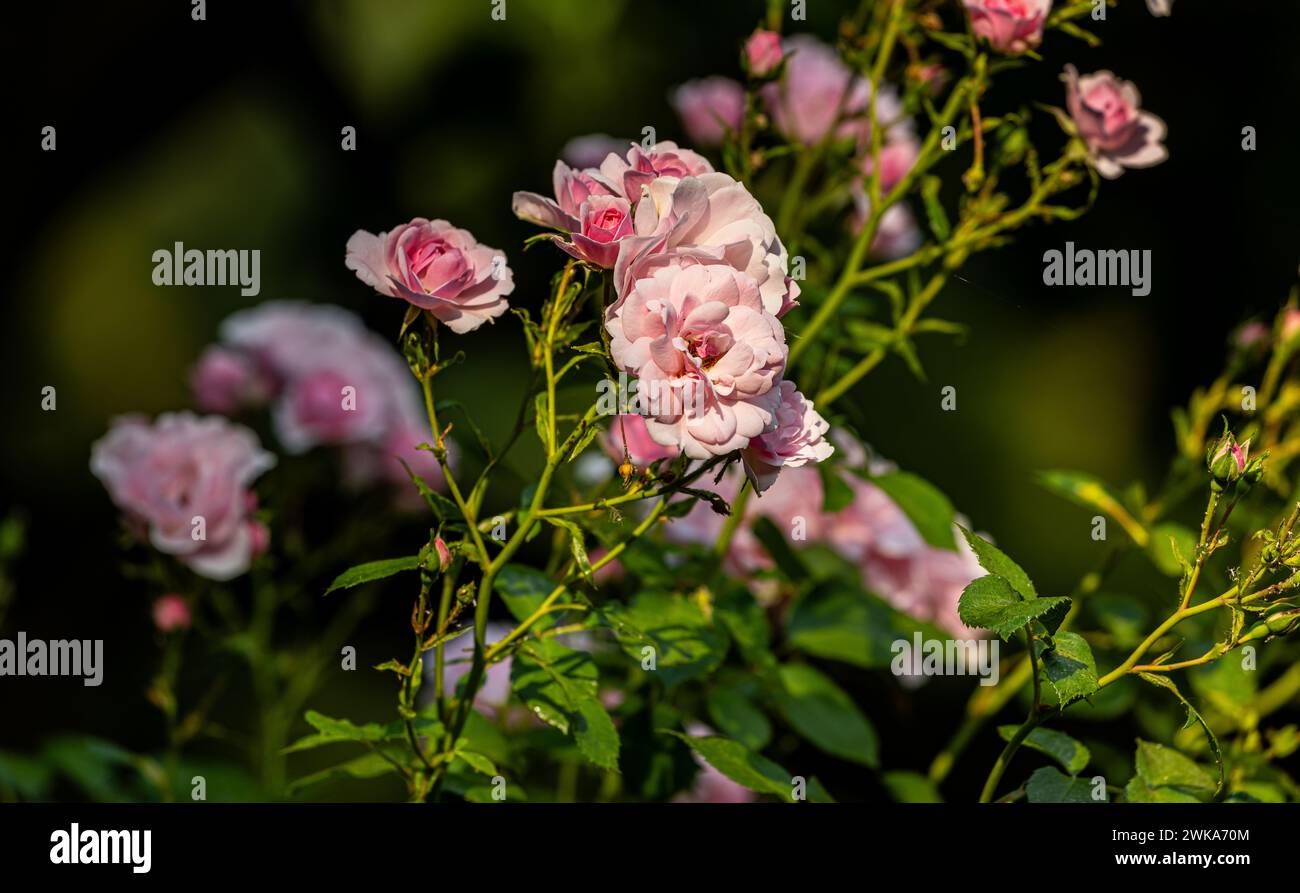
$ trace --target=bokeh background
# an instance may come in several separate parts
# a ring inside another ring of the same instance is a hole
[[[89,448],[115,414],[187,407],[187,368],[231,311],[281,297],[336,303],[359,313],[378,332],[395,334],[403,307],[364,288],[342,264],[345,240],[357,227],[378,231],[417,215],[447,218],[508,253],[519,284],[511,303],[537,307],[556,258],[545,249],[519,250],[531,229],[509,213],[512,190],[548,191],[554,157],[571,137],[594,132],[633,137],[652,124],[662,139],[682,136],[666,97],[676,83],[713,73],[738,76],[738,45],[763,15],[763,0],[509,0],[506,21],[492,21],[490,0],[346,0],[209,5],[206,22],[192,22],[188,2],[149,4],[28,4],[8,10],[0,64],[6,69],[6,293],[0,313],[0,364],[8,397],[0,457],[0,508],[27,518],[27,548],[10,571],[13,596],[0,633],[108,639],[106,684],[93,690],[67,680],[0,680],[0,747],[22,751],[68,728],[145,749],[156,745],[160,719],[142,697],[158,646],[147,615],[152,594],[120,575],[115,512],[88,468]],[[1043,591],[1061,594],[1096,557],[1086,512],[1045,493],[1032,480],[1039,468],[1077,467],[1116,483],[1156,482],[1172,450],[1169,410],[1220,369],[1227,332],[1252,314],[1273,312],[1296,280],[1300,232],[1294,113],[1300,106],[1300,5],[1281,2],[1228,4],[1178,0],[1171,18],[1153,19],[1140,0],[1125,0],[1094,28],[1106,41],[1100,49],[1054,34],[1041,50],[1047,61],[1005,76],[996,103],[1064,102],[1057,74],[1068,61],[1086,72],[1106,67],[1140,85],[1145,106],[1168,122],[1169,162],[1104,184],[1096,209],[1079,221],[1024,231],[1015,245],[975,258],[938,300],[934,313],[969,325],[966,340],[921,343],[929,381],[919,381],[892,359],[847,397],[877,451],[940,486],[969,518],[1029,567]],[[517,326],[507,319],[472,336],[473,362],[440,378],[443,393],[471,406],[490,437],[510,428],[523,360]],[[1042,252],[1070,240],[1087,247],[1151,249],[1154,265],[1152,293],[1042,287]],[[180,240],[193,247],[262,249],[261,296],[244,299],[235,288],[157,288],[151,283],[152,252]],[[964,690],[937,685],[917,703],[907,735],[884,735],[887,766],[922,769],[954,724]],[[386,684],[359,672],[324,691],[318,706],[361,719],[388,717],[392,701]],[[363,665],[402,652],[407,600],[385,602],[356,634]],[[793,25],[830,39],[847,2],[807,0],[808,22]],[[57,387],[58,411],[41,412],[39,395],[47,384]],[[957,386],[958,411],[941,412],[939,389]],[[40,128],[57,126],[57,152],[40,151]],[[1257,127],[1258,151],[1242,152],[1241,129]],[[344,125],[357,127],[357,151],[339,148]],[[515,469],[525,480],[530,470],[522,449]]]

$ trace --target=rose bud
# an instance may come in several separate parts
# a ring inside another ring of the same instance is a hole
[[[746,68],[751,76],[761,78],[771,75],[779,66],[783,59],[783,51],[780,36],[772,31],[759,28],[747,39],[744,48],[744,61]]]

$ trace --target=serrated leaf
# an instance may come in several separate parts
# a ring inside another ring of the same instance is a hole
[[[951,503],[943,493],[919,476],[906,472],[894,472],[871,478],[871,482],[880,488],[908,518],[921,536],[929,545],[954,552],[956,546],[953,530],[955,512]]]
[[[778,677],[781,687],[773,694],[783,714],[792,727],[811,743],[829,754],[874,768],[878,768],[878,737],[875,730],[850,697],[828,677],[810,666],[799,664],[787,664],[780,667]]]
[[[1070,598],[1064,597],[1023,599],[1006,578],[991,573],[977,578],[967,585],[959,600],[958,610],[960,619],[968,627],[990,629],[1004,640],[1037,619],[1053,634],[1069,610]]]
[[[1092,794],[1093,786],[1090,780],[1065,775],[1054,767],[1046,766],[1036,770],[1031,775],[1026,785],[1026,793],[1030,803],[1087,803],[1106,802],[1093,799]]]
[[[774,795],[788,801],[793,799],[793,786],[792,777],[784,768],[770,760],[745,748],[740,742],[720,736],[707,736],[695,737],[671,730],[662,730],[681,740],[711,766],[733,781],[755,792]]]
[[[584,534],[582,528],[570,519],[554,516],[545,516],[546,521],[568,532],[571,553],[580,574],[590,580],[592,573],[591,565],[584,543]]]
[[[1144,672],[1139,674],[1144,680],[1156,686],[1170,691],[1186,708],[1186,718],[1184,729],[1198,723],[1205,733],[1216,762],[1218,777],[1215,789],[1215,799],[1222,797],[1226,786],[1226,779],[1223,755],[1218,740],[1212,729],[1200,713],[1182,694],[1174,682],[1164,675]]]
[[[618,771],[619,735],[597,695],[597,669],[589,654],[560,644],[550,638],[523,645],[514,656],[511,675],[514,691],[537,716],[566,734],[572,733],[579,750],[590,762],[602,768]]]
[[[1023,745],[1053,758],[1071,775],[1077,775],[1087,764],[1091,757],[1089,749],[1068,734],[1039,726],[1032,730],[1023,741]],[[1013,725],[998,726],[998,733],[1005,741],[1010,741],[1020,727]]]
[[[608,713],[599,700],[593,697],[581,700],[577,703],[573,722],[574,736],[579,750],[593,765],[611,771],[618,771],[618,759],[620,747],[619,735]]]
[[[1039,596],[1028,575],[1017,563],[990,542],[967,529],[959,526],[963,535],[974,552],[981,566],[991,574],[995,574],[1009,581],[1012,587],[1025,599],[1034,599]]]
[[[624,651],[639,663],[645,658],[644,647],[653,648],[656,672],[667,687],[672,687],[686,679],[709,673],[720,663],[725,653],[727,642],[724,633],[711,622],[695,602],[670,593],[650,591],[639,593],[627,607],[612,605],[606,607],[605,614]]]
[[[1194,761],[1177,750],[1159,744],[1138,739],[1136,757],[1136,779],[1155,793],[1165,788],[1173,800],[1181,802],[1187,798],[1194,800],[1205,800],[1212,796],[1217,786],[1213,777]],[[1167,799],[1158,802],[1171,802]]]
[[[770,742],[772,733],[771,725],[767,718],[740,689],[736,684],[715,689],[708,694],[707,706],[711,722],[722,732],[752,750],[760,750]]]
[[[288,785],[287,792],[292,794],[308,786],[341,776],[362,779],[370,779],[398,770],[391,762],[379,753],[368,753],[332,767],[299,778]]]
[[[1055,690],[1060,704],[1063,708],[1075,700],[1089,696],[1098,690],[1098,682],[1095,661],[1090,647],[1084,637],[1072,632],[1062,632],[1054,635],[1052,647],[1048,648],[1038,639],[1034,645],[1041,650],[1040,656],[1044,674]]]
[[[336,577],[324,594],[328,594],[339,589],[345,589],[391,576],[404,571],[417,569],[419,565],[419,556],[407,556],[409,557],[380,560],[357,565],[344,571]]]

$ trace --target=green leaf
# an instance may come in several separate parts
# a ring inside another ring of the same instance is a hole
[[[348,569],[337,576],[326,591],[326,595],[336,590],[351,588],[361,584],[389,577],[401,572],[417,569],[419,565],[419,556],[407,556],[409,557],[380,560],[357,565]]]
[[[763,607],[757,601],[747,587],[735,586],[726,590],[716,600],[713,607],[714,618],[724,626],[735,642],[745,660],[759,668],[769,670],[774,668],[776,662],[770,648],[771,628]]]
[[[475,771],[485,776],[494,777],[499,774],[495,765],[489,758],[482,754],[466,750],[457,750],[455,756],[463,761]]]
[[[798,664],[785,664],[778,670],[781,689],[775,692],[775,698],[788,722],[806,739],[828,754],[875,768],[879,765],[879,744],[875,730],[850,697],[828,677],[808,665]]]
[[[1158,570],[1168,577],[1180,578],[1190,566],[1189,562],[1195,553],[1198,537],[1197,533],[1183,525],[1171,522],[1158,525],[1152,530],[1146,553]]]
[[[1215,799],[1222,797],[1226,786],[1225,766],[1221,749],[1217,738],[1212,729],[1196,708],[1184,697],[1174,682],[1164,675],[1144,672],[1139,674],[1144,680],[1156,686],[1170,691],[1186,708],[1186,717],[1184,729],[1198,723],[1205,733],[1216,762],[1218,778],[1215,790]]]
[[[709,715],[714,725],[727,736],[735,739],[751,750],[760,750],[771,741],[772,729],[767,718],[742,691],[739,684],[717,688],[710,692],[707,699]]]
[[[1030,803],[1087,803],[1106,802],[1093,799],[1093,785],[1090,780],[1064,775],[1056,767],[1046,766],[1033,771],[1026,785],[1026,793]]]
[[[431,488],[421,476],[414,472],[403,458],[397,457],[414,485],[439,522],[459,518],[458,510],[453,502],[441,494]]]
[[[1067,734],[1040,726],[1032,730],[1023,742],[1024,746],[1040,752],[1056,760],[1071,775],[1077,775],[1089,762],[1091,755],[1088,748]],[[1002,725],[997,730],[1003,740],[1010,741],[1019,727],[1015,725]]]
[[[901,803],[943,803],[943,799],[935,784],[926,776],[920,773],[908,771],[891,771],[883,773],[881,778],[894,801]]]
[[[293,794],[305,787],[338,777],[349,777],[361,779],[375,778],[390,772],[396,772],[397,768],[380,754],[371,752],[337,765],[299,778],[288,785],[288,793]]]
[[[667,687],[672,687],[683,681],[712,671],[723,660],[727,644],[725,634],[711,623],[695,602],[671,593],[648,591],[637,595],[628,607],[609,606],[605,612],[625,652],[639,663],[645,659],[644,647],[652,647],[656,670]]]
[[[1008,580],[995,574],[975,578],[964,590],[959,600],[959,617],[966,626],[992,630],[1004,640],[1037,619],[1051,632],[1055,632],[1068,610],[1071,599],[1064,597],[1023,599]]]
[[[1044,674],[1056,692],[1060,704],[1063,708],[1073,701],[1090,695],[1098,690],[1098,682],[1095,661],[1089,645],[1083,637],[1074,632],[1062,632],[1054,636],[1052,648],[1046,648],[1042,640],[1036,640],[1034,645],[1042,651],[1040,655]]]
[[[566,734],[572,733],[579,750],[590,762],[602,768],[617,771],[620,742],[617,730],[597,695],[597,667],[588,653],[569,648],[551,639],[528,642],[518,650],[512,663],[512,683],[515,692],[536,715]]]
[[[544,447],[549,448],[548,394],[544,391],[537,394],[534,402],[535,414],[535,426],[538,437]]]
[[[844,581],[832,580],[818,586],[797,602],[787,625],[786,638],[790,645],[809,655],[843,662],[866,668],[881,668],[889,666],[895,654],[894,643],[900,639],[911,639],[918,630],[927,638],[946,638],[945,634],[898,611],[878,597]]]
[[[990,573],[1005,578],[1024,599],[1036,599],[1038,595],[1034,586],[1026,572],[1008,556],[990,542],[963,527],[959,527],[975,554],[981,566]]]
[[[947,215],[939,196],[943,181],[938,176],[928,175],[922,179],[921,190],[931,230],[938,242],[944,242],[948,240],[951,229]]]
[[[498,572],[494,587],[515,619],[521,622],[539,608],[556,586],[555,582],[547,575],[535,569],[519,564],[507,564]],[[533,626],[543,631],[557,622],[555,613],[543,614]]]
[[[943,493],[919,476],[906,472],[895,472],[871,478],[871,482],[881,488],[907,517],[927,543],[938,548],[954,551],[956,547],[953,531],[954,517],[954,507]]]
[[[693,737],[673,730],[662,730],[681,740],[710,765],[731,780],[755,792],[774,795],[788,801],[793,799],[793,778],[784,768],[770,760],[749,750],[740,742],[720,736]]]
[[[816,465],[822,482],[823,492],[822,512],[829,514],[836,513],[852,504],[856,498],[851,486],[846,482],[832,463],[822,462]]]
[[[299,739],[282,749],[281,753],[288,754],[341,742],[373,743],[400,739],[405,737],[405,724],[399,719],[385,724],[373,723],[357,725],[346,719],[335,719],[313,711],[307,711],[304,718],[317,732]],[[414,721],[419,734],[430,734],[442,728],[435,718],[422,717]]]
[[[1129,799],[1135,802],[1202,802],[1212,798],[1216,788],[1215,779],[1195,762],[1177,750],[1138,738],[1136,757],[1136,775],[1126,788]]]
[[[545,520],[554,525],[566,531],[569,535],[570,549],[579,572],[583,576],[590,579],[592,574],[591,564],[584,543],[584,534],[582,528],[570,519],[554,516],[546,516]]]

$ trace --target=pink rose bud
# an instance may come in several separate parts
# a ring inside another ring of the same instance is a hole
[[[119,417],[92,449],[91,470],[99,478],[132,527],[140,529],[155,549],[174,556],[199,574],[213,580],[229,580],[247,571],[259,547],[259,525],[251,519],[251,482],[275,465],[275,457],[261,448],[255,433],[220,416],[197,417],[189,413],[162,414],[153,424],[138,416]]]
[[[1123,81],[1107,70],[1081,77],[1072,65],[1068,65],[1062,79],[1067,83],[1067,106],[1080,135],[1087,144],[1091,160],[1098,173],[1109,179],[1118,178],[1126,168],[1146,168],[1163,162],[1169,155],[1162,143],[1166,133],[1165,123],[1153,114],[1140,110],[1140,96],[1137,89],[1131,82]]]
[[[152,617],[156,628],[163,633],[170,633],[177,630],[186,629],[191,625],[192,618],[189,606],[182,596],[175,594],[167,594],[158,598],[152,605]]]
[[[1242,325],[1235,333],[1232,340],[1235,347],[1244,350],[1253,348],[1266,342],[1269,337],[1269,328],[1263,323],[1256,320]],[[1300,320],[1297,320],[1297,325],[1300,325]]]
[[[972,29],[977,37],[985,40],[995,52],[1010,54],[1020,54],[1038,46],[1043,36],[1043,25],[1052,5],[1051,0],[963,0],[970,17]]]
[[[402,299],[427,311],[457,334],[465,334],[507,312],[506,296],[514,291],[513,275],[502,252],[478,243],[469,231],[457,228],[443,220],[417,219],[379,235],[359,230],[348,240],[345,264],[365,283],[382,294]]]
[[[434,546],[438,556],[440,571],[445,573],[450,565],[452,556],[448,547],[441,537],[435,537]]]
[[[694,143],[703,146],[715,146],[721,144],[728,131],[737,131],[743,123],[745,111],[745,98],[743,85],[728,78],[716,76],[687,82],[674,89],[669,100],[680,118],[687,134]]]
[[[617,196],[602,195],[593,196],[583,203],[578,214],[579,228],[570,233],[570,242],[557,241],[558,246],[576,259],[585,261],[603,269],[612,269],[622,240],[633,234],[633,223],[631,205],[626,199]]]
[[[1283,343],[1290,343],[1300,335],[1300,309],[1292,308],[1288,308],[1283,314],[1280,326],[1280,335]]]
[[[761,78],[769,75],[779,66],[783,58],[783,51],[780,36],[775,32],[759,28],[747,39],[744,48],[744,57],[747,69],[752,76]]]

